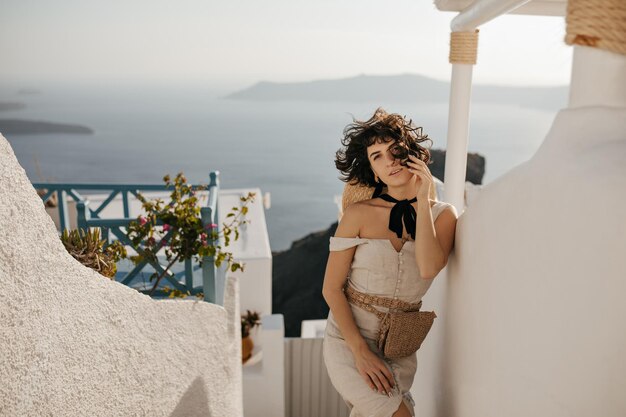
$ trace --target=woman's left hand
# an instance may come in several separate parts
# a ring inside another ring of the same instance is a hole
[[[407,164],[409,171],[416,176],[417,192],[417,199],[429,199],[431,187],[434,187],[434,181],[430,171],[425,163],[417,157],[413,155],[409,155],[409,160]]]

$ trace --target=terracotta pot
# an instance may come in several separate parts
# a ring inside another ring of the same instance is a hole
[[[250,359],[254,345],[251,337],[249,336],[245,336],[247,337],[242,338],[242,363],[244,363],[249,359]]]

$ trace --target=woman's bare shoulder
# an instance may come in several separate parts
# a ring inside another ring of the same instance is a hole
[[[388,204],[383,200],[379,198],[371,198],[373,199],[363,200],[352,204],[352,206],[356,206],[357,210],[360,210],[361,212],[366,211],[373,209],[380,208],[386,208]]]
[[[362,222],[363,216],[363,212],[361,207],[359,207],[359,203],[354,203],[346,207],[341,216],[336,232],[335,236],[340,237],[353,237],[358,235]]]
[[[364,200],[350,204],[344,211],[339,224],[339,229],[343,232],[347,231],[349,236],[352,236],[352,233],[356,231],[358,233],[364,224],[371,220],[372,211],[377,209],[376,203],[372,203],[372,200]]]

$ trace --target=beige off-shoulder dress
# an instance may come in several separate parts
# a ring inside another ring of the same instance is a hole
[[[351,409],[350,417],[390,417],[404,400],[413,417],[415,404],[410,392],[417,366],[417,354],[397,359],[384,359],[377,347],[377,338],[380,321],[376,315],[351,304],[351,308],[357,327],[369,346],[383,361],[393,374],[395,381],[392,397],[373,391],[358,372],[352,352],[342,336],[331,311],[328,316],[323,345],[323,356],[332,383]],[[410,240],[405,242],[399,253],[388,239],[351,238],[331,237],[329,251],[340,251],[357,246],[347,281],[355,290],[379,296],[395,298],[412,303],[418,303],[426,293],[434,280],[421,277],[415,258],[415,242]],[[433,220],[450,204],[438,201],[431,208]],[[377,307],[384,311],[385,307]]]

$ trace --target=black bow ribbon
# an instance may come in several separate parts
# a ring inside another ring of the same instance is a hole
[[[403,238],[403,220],[404,222],[404,226],[410,234],[413,240],[415,240],[416,220],[416,212],[411,203],[416,202],[418,198],[399,200],[397,200],[387,194],[377,195],[385,201],[396,203],[391,210],[389,224],[389,230],[395,232],[398,238]]]

